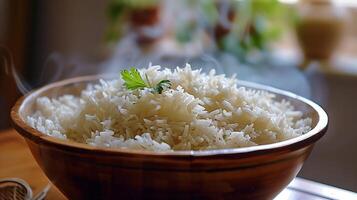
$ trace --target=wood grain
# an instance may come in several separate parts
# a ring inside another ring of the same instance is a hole
[[[13,130],[7,130],[0,133],[0,156],[0,178],[9,177],[19,177],[25,180],[29,183],[36,194],[38,191],[48,183],[47,179],[32,157],[32,156],[23,138]],[[302,198],[307,196],[311,198],[311,195],[316,193],[315,197],[324,196],[333,198],[327,194],[331,194],[331,189],[335,194],[341,194],[341,197],[349,192],[329,186],[323,185],[319,183],[314,183],[297,177],[289,186],[297,189],[285,189],[283,193],[281,193],[277,199],[286,200],[286,197],[302,199]],[[66,200],[66,198],[52,185],[47,197],[48,200]],[[310,191],[306,193],[296,192],[296,190],[301,191],[307,190]],[[357,194],[352,194],[349,196],[356,196]],[[18,167],[19,164],[23,165],[22,167]]]
[[[34,195],[41,191],[49,182],[49,181],[34,159],[25,141],[15,130],[11,129],[6,131],[0,132],[0,178],[10,178],[14,177],[23,179],[30,185],[34,193]],[[68,199],[64,197],[54,185],[51,185],[51,188],[48,194],[48,199],[60,200],[64,200]]]

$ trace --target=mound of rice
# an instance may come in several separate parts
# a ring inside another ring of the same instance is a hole
[[[172,82],[172,87],[163,91],[162,94],[153,93],[148,89],[130,91],[123,86],[123,81],[119,78],[115,80],[100,80],[99,84],[87,86],[80,96],[65,95],[58,98],[39,97],[36,102],[36,112],[31,116],[26,117],[28,124],[46,134],[54,137],[73,140],[95,146],[115,148],[124,148],[157,151],[186,150],[201,150],[243,147],[273,143],[293,138],[308,132],[311,128],[311,119],[302,117],[302,113],[296,110],[286,101],[276,101],[271,93],[238,87],[236,77],[228,78],[223,75],[216,75],[214,70],[207,74],[203,73],[199,70],[192,70],[188,63],[185,68],[178,68],[174,70],[163,69],[159,66],[150,66],[146,69],[141,69],[140,74],[146,74],[152,83],[157,83],[165,78]]]

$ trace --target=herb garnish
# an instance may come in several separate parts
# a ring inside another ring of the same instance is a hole
[[[152,93],[156,93],[161,94],[164,89],[172,87],[171,86],[171,82],[168,80],[162,80],[154,86],[152,86],[146,74],[145,73],[146,82],[144,81],[139,72],[136,68],[132,68],[129,70],[122,70],[121,72],[121,76],[124,81],[125,81],[124,85],[127,89],[132,90],[140,89],[149,88],[151,89]]]

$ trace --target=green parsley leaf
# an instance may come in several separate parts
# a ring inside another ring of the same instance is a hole
[[[171,82],[168,80],[163,80],[159,82],[153,89],[154,91],[160,94],[161,94],[164,89],[172,87],[171,86]]]
[[[152,86],[149,80],[147,75],[145,73],[145,77],[147,82],[144,81],[140,74],[138,70],[132,67],[130,70],[125,70],[121,71],[121,76],[124,81],[125,81],[124,85],[127,89],[131,90],[149,88],[152,90],[152,93],[156,93],[161,94],[164,89],[172,88],[171,87],[171,82],[168,80],[162,80],[154,86]]]
[[[121,74],[122,78],[125,82],[124,84],[127,89],[131,90],[140,89],[144,89],[145,87],[149,87],[147,83],[145,83],[137,69],[133,68],[129,69],[131,70],[125,70],[121,71]]]

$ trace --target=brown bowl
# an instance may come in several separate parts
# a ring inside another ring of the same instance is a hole
[[[276,94],[277,98],[289,100],[297,109],[303,112],[305,117],[311,117],[313,122],[311,131],[301,136],[286,141],[265,145],[231,149],[196,151],[154,152],[131,150],[101,148],[59,139],[45,135],[28,125],[24,120],[34,109],[34,101],[37,97],[44,96],[53,97],[67,93],[78,94],[84,88],[86,84],[98,81],[99,76],[89,76],[76,78],[53,83],[37,90],[19,99],[12,109],[11,116],[15,128],[25,139],[35,159],[48,177],[69,199],[154,199],[270,199],[274,197],[296,176],[312,149],[314,144],[327,130],[328,119],[327,115],[321,107],[311,101],[291,93],[268,87],[246,82],[239,82],[240,85],[261,90],[265,90]]]

